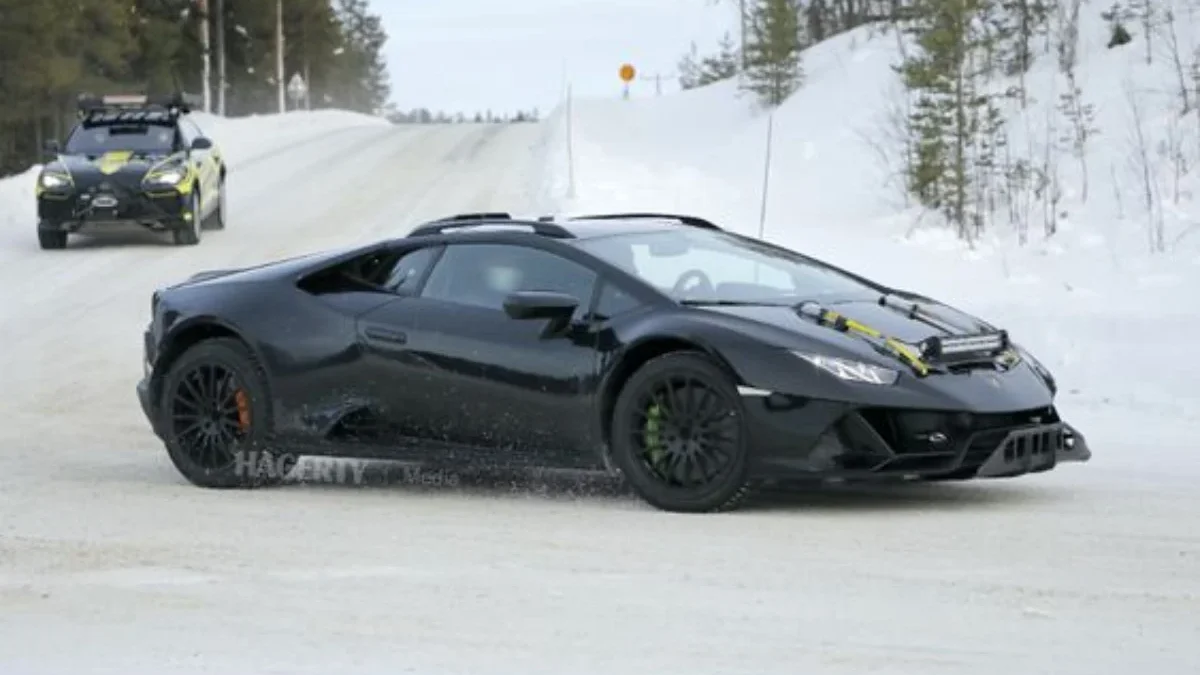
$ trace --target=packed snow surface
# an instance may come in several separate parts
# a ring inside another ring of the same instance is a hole
[[[59,253],[36,249],[31,173],[0,182],[0,370],[4,377],[0,433],[0,672],[15,675],[113,673],[446,673],[670,675],[795,673],[1181,675],[1200,672],[1200,459],[1194,437],[1200,426],[1196,257],[1183,247],[1153,256],[1141,252],[1136,215],[1121,222],[1105,207],[1072,202],[1059,238],[1017,248],[1001,234],[970,252],[929,228],[905,238],[911,214],[888,205],[877,163],[852,137],[888,84],[888,41],[833,39],[809,54],[809,84],[775,114],[775,167],[766,236],[903,287],[931,294],[1005,325],[1060,377],[1062,413],[1089,435],[1094,461],[1016,480],[826,490],[768,497],[738,513],[691,517],[657,512],[608,485],[584,494],[536,483],[436,486],[400,472],[374,486],[327,485],[321,480],[262,491],[206,491],[185,484],[146,425],[134,396],[151,290],[203,269],[226,268],[396,234],[427,218],[468,210],[674,210],[707,215],[745,233],[756,231],[764,120],[724,86],[646,101],[574,102],[572,115],[573,195],[567,182],[564,111],[543,125],[397,127],[345,113],[298,114],[207,122],[231,161],[230,225],[195,247],[176,248],[145,235],[76,241]],[[1190,195],[1180,200],[1177,232],[1196,219]],[[1093,195],[1115,194],[1105,168],[1093,178]]]

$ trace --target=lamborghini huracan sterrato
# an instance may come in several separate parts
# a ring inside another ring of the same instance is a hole
[[[42,249],[64,249],[72,232],[98,234],[125,225],[140,226],[152,232],[170,232],[175,245],[199,244],[203,227],[222,230],[225,225],[225,182],[227,170],[219,149],[190,116],[192,97],[181,94],[169,96],[126,95],[84,96],[79,97],[79,121],[62,144],[48,140],[46,150],[52,156],[39,175],[35,189],[38,211],[37,235]]]
[[[546,467],[618,474],[647,502],[666,511],[709,511],[732,508],[756,485],[818,479],[962,479],[1017,476],[1091,458],[1083,435],[1060,418],[1055,406],[1056,383],[1052,374],[1003,330],[926,297],[888,287],[771,243],[732,233],[692,215],[626,214],[524,220],[492,213],[455,216],[421,225],[406,236],[342,251],[316,253],[250,268],[204,272],[152,294],[150,323],[144,335],[145,376],[136,389],[145,414],[178,470],[193,484],[208,487],[250,487],[279,482],[282,477],[245,457],[318,455],[392,459],[425,464],[513,469]]]

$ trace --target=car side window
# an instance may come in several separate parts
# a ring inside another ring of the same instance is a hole
[[[384,289],[400,294],[409,295],[415,292],[417,286],[429,267],[436,258],[441,246],[429,246],[404,253],[393,265],[383,285]]]
[[[641,302],[611,282],[605,282],[600,292],[594,315],[595,320],[605,320],[636,309],[641,306]]]
[[[505,244],[453,244],[448,247],[433,269],[422,293],[422,297],[502,311],[505,298],[512,292],[528,290],[552,291],[568,294],[579,300],[578,318],[587,312],[597,277],[596,273],[584,266],[560,256],[537,248]]]
[[[180,149],[185,149],[190,148],[192,143],[196,137],[184,120],[180,119],[177,125],[177,136],[176,141],[179,145]]]

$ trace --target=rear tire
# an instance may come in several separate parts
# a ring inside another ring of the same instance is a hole
[[[46,250],[54,250],[65,249],[68,237],[68,233],[64,231],[40,229],[38,231],[38,239],[40,248]]]
[[[184,227],[172,231],[172,237],[175,245],[195,245],[199,243],[201,238],[202,223],[199,196],[199,192],[193,191],[190,197],[189,206],[191,221],[183,221]]]
[[[298,459],[294,456],[269,451],[267,441],[272,431],[271,402],[265,373],[251,353],[240,341],[230,338],[218,338],[198,343],[175,360],[164,377],[159,398],[159,422],[167,452],[176,469],[192,484],[206,488],[250,488],[281,483]]]
[[[689,513],[734,510],[749,495],[749,436],[742,405],[734,380],[710,358],[698,352],[676,352],[653,358],[638,369],[622,388],[614,407],[611,429],[612,459],[638,495],[654,507],[668,511]]]

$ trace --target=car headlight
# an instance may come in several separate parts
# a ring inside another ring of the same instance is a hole
[[[69,178],[60,174],[50,173],[43,173],[40,178],[41,186],[47,189],[55,189],[69,186],[71,182]]]
[[[183,171],[175,169],[169,170],[147,176],[146,182],[151,184],[173,186],[178,184],[184,179],[185,175]]]
[[[820,369],[845,381],[877,385],[891,385],[895,383],[900,375],[898,371],[875,365],[847,359],[818,354],[796,351],[792,353]]]

